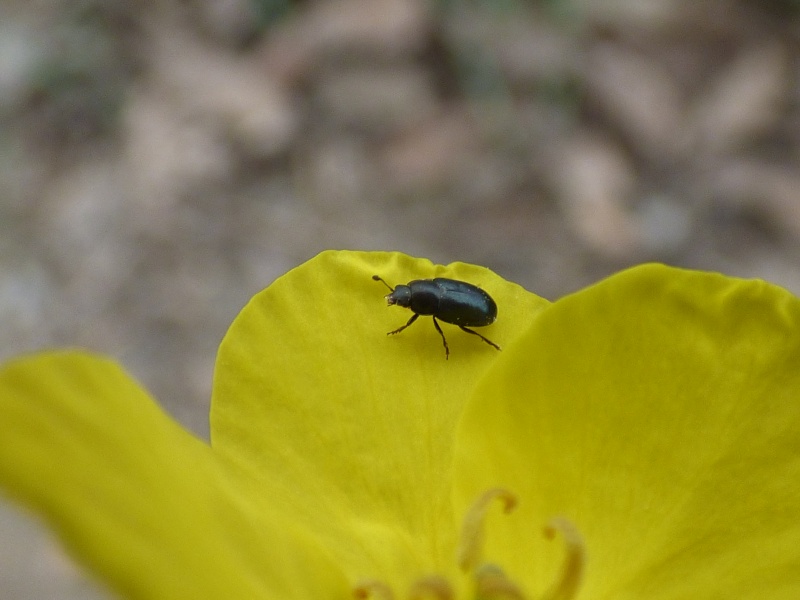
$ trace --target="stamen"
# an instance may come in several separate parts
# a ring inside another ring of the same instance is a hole
[[[353,597],[359,600],[364,600],[371,598],[378,600],[394,600],[394,594],[387,584],[378,580],[365,580],[358,584],[353,590]]]
[[[423,600],[427,599],[446,600],[454,600],[454,593],[448,581],[441,577],[437,576],[432,576],[416,582],[411,589],[409,596],[409,600]]]
[[[561,517],[554,517],[543,530],[545,536],[549,539],[554,539],[556,532],[560,532],[564,540],[566,548],[566,557],[559,577],[551,589],[543,596],[543,600],[571,600],[575,598],[581,583],[587,560],[585,543],[577,528],[568,519]]]
[[[480,567],[476,573],[475,578],[476,586],[475,593],[476,598],[483,600],[524,600],[524,596],[519,588],[505,576],[505,574],[498,566],[487,564]]]
[[[462,570],[472,575],[474,598],[478,600],[526,600],[519,587],[512,582],[498,566],[482,562],[481,556],[484,544],[484,525],[491,502],[496,499],[502,501],[504,513],[509,513],[516,507],[517,497],[503,488],[493,488],[483,493],[466,513],[462,526],[460,543],[457,556],[458,564]],[[543,529],[544,536],[553,540],[558,532],[564,538],[565,558],[559,574],[550,589],[541,596],[541,600],[575,600],[586,569],[587,555],[585,543],[577,527],[565,517],[555,517]],[[434,575],[415,581],[409,591],[408,600],[455,600],[455,591],[451,584],[442,576]],[[394,600],[395,596],[390,587],[382,581],[369,579],[361,582],[353,589],[353,597],[357,600]]]
[[[489,505],[493,500],[497,499],[503,501],[503,509],[505,513],[509,513],[516,507],[517,499],[511,492],[501,488],[493,488],[481,495],[467,512],[462,525],[460,544],[457,553],[458,564],[463,571],[467,572],[475,569],[481,563],[481,555],[484,544],[484,524]]]

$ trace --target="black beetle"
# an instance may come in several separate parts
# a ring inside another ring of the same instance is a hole
[[[467,326],[477,327],[491,325],[497,318],[497,305],[487,292],[476,286],[462,281],[444,278],[414,280],[405,285],[397,285],[394,289],[378,275],[373,275],[373,280],[380,281],[390,289],[391,293],[386,296],[388,305],[396,305],[410,309],[414,314],[405,325],[388,333],[387,335],[397,334],[407,328],[420,316],[432,316],[434,326],[442,337],[447,359],[449,358],[449,348],[443,332],[436,319],[459,326],[465,332],[476,335],[488,344],[500,351],[499,346]]]

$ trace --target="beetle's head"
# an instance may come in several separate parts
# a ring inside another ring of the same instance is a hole
[[[397,305],[403,307],[409,307],[411,303],[411,288],[406,285],[397,285],[391,293],[386,295],[387,305]]]
[[[388,306],[397,305],[403,307],[409,307],[411,303],[411,288],[407,285],[398,285],[393,288],[378,275],[373,275],[372,279],[376,281],[381,281],[389,289],[391,293],[385,296]]]

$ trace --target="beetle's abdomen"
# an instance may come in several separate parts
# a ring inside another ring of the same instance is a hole
[[[465,282],[443,278],[438,278],[431,281],[438,289],[438,309],[435,314],[437,318],[448,323],[466,326],[485,326],[495,322],[497,315],[497,307],[493,299],[481,288]]]

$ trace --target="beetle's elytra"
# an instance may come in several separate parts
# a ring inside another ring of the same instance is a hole
[[[447,360],[449,356],[449,349],[446,339],[437,319],[460,327],[463,331],[477,336],[499,351],[499,346],[479,333],[469,328],[491,325],[497,318],[497,306],[491,296],[479,287],[462,281],[444,278],[414,280],[405,285],[398,285],[393,288],[378,275],[373,275],[373,280],[383,282],[391,293],[386,296],[388,306],[397,305],[409,309],[414,313],[407,323],[396,330],[390,331],[387,336],[399,333],[408,327],[420,316],[432,316],[434,325],[442,338]]]

